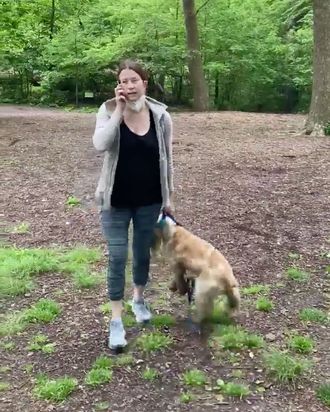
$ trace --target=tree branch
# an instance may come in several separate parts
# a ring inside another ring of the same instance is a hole
[[[196,13],[196,17],[197,15],[201,9],[207,5],[210,0],[206,0],[197,10]]]

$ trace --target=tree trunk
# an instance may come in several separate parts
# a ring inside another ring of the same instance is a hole
[[[185,19],[186,34],[188,57],[188,64],[190,79],[193,91],[193,108],[197,111],[204,111],[208,110],[208,90],[203,71],[198,30],[194,0],[183,0],[183,8]]]
[[[52,0],[51,18],[50,23],[50,39],[52,39],[53,38],[55,22],[55,0]]]
[[[309,115],[306,124],[306,134],[321,136],[325,134],[324,127],[330,123],[330,23],[330,1],[320,0],[313,0],[314,24],[314,42],[313,65],[313,85],[311,103]]]

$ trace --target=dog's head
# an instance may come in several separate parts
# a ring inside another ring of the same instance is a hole
[[[171,238],[174,232],[174,228],[177,224],[177,223],[173,216],[168,214],[161,213],[155,225],[154,230],[154,237],[151,249],[153,254],[157,255],[159,253],[162,246],[165,243]]]

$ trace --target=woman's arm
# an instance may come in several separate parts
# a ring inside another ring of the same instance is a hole
[[[93,138],[93,143],[96,150],[101,151],[111,150],[110,149],[115,139],[118,127],[121,121],[122,117],[122,111],[115,109],[110,118],[110,116],[106,109],[105,102],[100,107],[98,112],[96,116],[96,124],[94,133]]]
[[[173,158],[172,149],[173,129],[173,125],[172,120],[170,115],[167,111],[165,114],[164,120],[165,132],[165,142],[167,154],[167,164],[168,180],[168,184],[170,193],[171,201],[172,203],[172,198],[174,190],[173,175]]]

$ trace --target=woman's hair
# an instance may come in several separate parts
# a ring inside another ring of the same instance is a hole
[[[119,63],[119,65],[117,71],[117,77],[119,80],[119,76],[122,70],[127,69],[129,69],[135,71],[140,76],[143,81],[147,81],[148,79],[148,74],[147,72],[142,65],[136,61],[128,59],[127,59]]]

